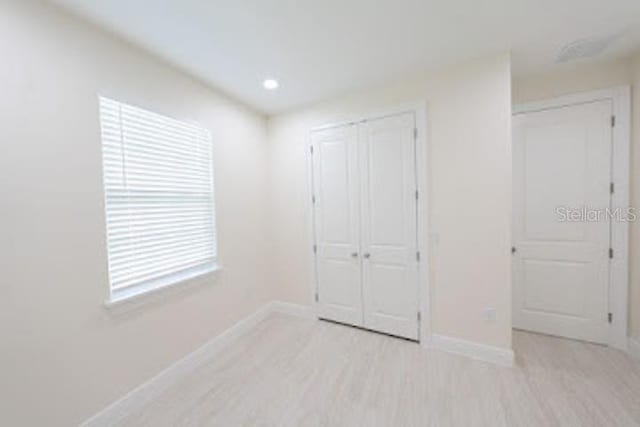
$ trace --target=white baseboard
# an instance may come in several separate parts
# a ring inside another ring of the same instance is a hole
[[[639,359],[640,359],[640,340],[639,338],[629,337],[628,342],[627,352],[631,355]]]
[[[274,301],[271,305],[272,311],[275,312],[286,314],[293,316],[312,319],[316,317],[313,308],[310,306],[301,305],[287,302],[279,301]]]
[[[110,426],[121,422],[127,415],[156,398],[172,384],[194,371],[212,358],[215,354],[252,329],[274,311],[274,303],[269,303],[204,344],[199,348],[171,365],[159,373],[81,424],[84,427]]]
[[[428,347],[440,350],[465,356],[474,359],[509,367],[514,365],[514,352],[510,349],[490,346],[460,339],[441,335],[433,334],[429,342],[424,345]]]
[[[255,312],[235,324],[194,351],[165,369],[155,376],[134,389],[99,412],[80,425],[84,427],[93,427],[110,426],[122,422],[128,414],[137,410],[156,398],[170,386],[182,378],[188,375],[210,360],[219,352],[252,329],[272,313],[280,313],[304,318],[315,319],[315,313],[312,307],[279,301],[274,301],[265,305]],[[459,354],[472,358],[507,366],[513,366],[513,350],[488,346],[445,336],[433,335],[428,343],[423,343],[424,346]],[[640,345],[630,343],[630,348],[640,349]]]

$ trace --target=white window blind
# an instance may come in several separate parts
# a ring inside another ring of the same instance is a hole
[[[205,129],[100,96],[100,119],[101,123],[109,274],[112,298],[119,293],[130,294],[133,288],[134,294],[170,284],[215,269],[217,256],[212,164],[212,146],[209,132]]]

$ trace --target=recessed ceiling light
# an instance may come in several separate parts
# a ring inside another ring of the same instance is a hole
[[[273,90],[278,88],[279,87],[279,83],[274,79],[265,79],[263,83],[264,88],[268,90]]]

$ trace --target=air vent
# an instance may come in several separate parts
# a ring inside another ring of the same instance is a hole
[[[589,58],[594,57],[604,52],[609,46],[619,35],[611,35],[600,38],[591,38],[578,40],[568,44],[561,50],[556,59],[556,63],[563,63],[585,58]]]

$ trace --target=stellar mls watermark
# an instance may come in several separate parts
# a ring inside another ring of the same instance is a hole
[[[610,221],[623,222],[635,222],[637,217],[636,212],[636,208],[632,207],[620,208],[612,208],[596,209],[585,207],[575,208],[563,206],[558,206],[555,210],[559,222],[598,222],[612,220]]]

